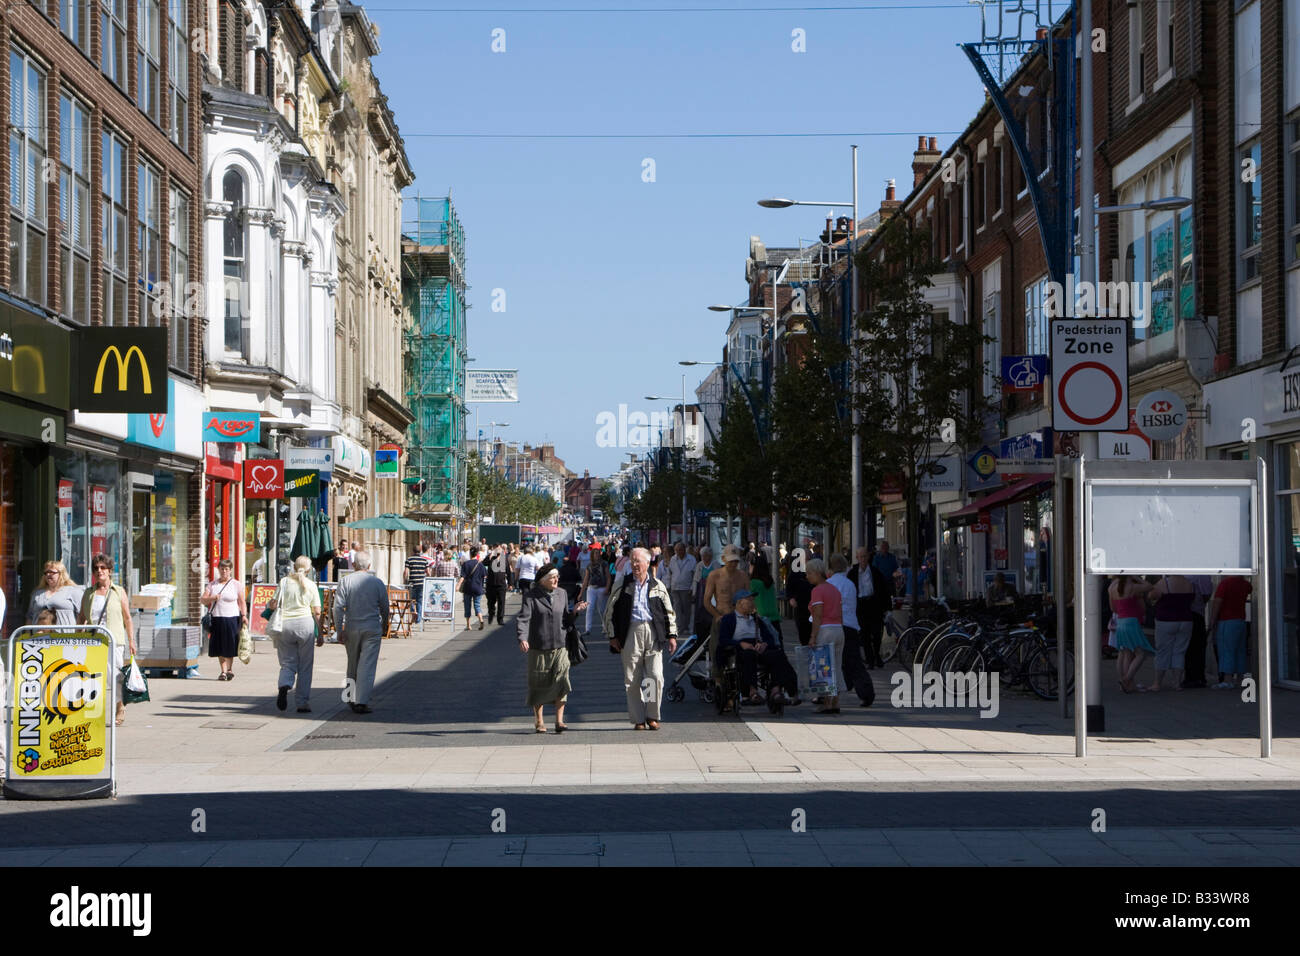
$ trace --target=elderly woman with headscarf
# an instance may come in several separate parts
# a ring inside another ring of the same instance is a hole
[[[516,632],[521,651],[527,654],[528,668],[528,689],[526,704],[533,709],[536,733],[547,733],[543,715],[544,705],[553,702],[556,709],[555,733],[561,733],[568,729],[563,720],[567,697],[571,689],[566,634],[568,628],[573,625],[578,612],[585,610],[586,602],[579,603],[571,612],[567,609],[568,595],[558,588],[560,573],[555,564],[547,563],[538,570],[533,586],[524,593],[520,612],[516,620]]]

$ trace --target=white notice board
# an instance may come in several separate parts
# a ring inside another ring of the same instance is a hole
[[[1259,519],[1252,481],[1228,479],[1196,480],[1093,479],[1086,481],[1086,515],[1089,522],[1089,573],[1104,574],[1130,573],[1235,574],[1255,574],[1255,544]]]

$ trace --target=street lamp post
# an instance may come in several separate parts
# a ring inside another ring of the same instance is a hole
[[[685,545],[687,537],[688,498],[687,500],[685,440],[686,431],[685,426],[686,407],[685,398],[685,382],[686,376],[684,372],[682,376],[681,411],[681,427],[678,444],[680,449],[679,461],[682,486],[681,485],[681,494],[682,540]],[[646,396],[647,401],[670,400],[662,396]]]
[[[786,208],[797,205],[838,207],[851,206],[852,214],[848,241],[849,259],[852,350],[850,356],[850,379],[853,398],[851,413],[852,434],[851,439],[851,548],[854,555],[861,544],[863,504],[860,425],[861,421],[857,398],[857,332],[856,321],[858,308],[857,297],[858,293],[857,270],[855,259],[858,205],[857,146],[852,145],[852,200],[849,204],[817,201],[798,201],[780,198],[758,200],[758,205],[767,208]]]

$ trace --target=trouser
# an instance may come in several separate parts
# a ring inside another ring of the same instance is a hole
[[[351,702],[359,704],[368,704],[374,685],[378,659],[383,636],[382,630],[369,628],[345,628],[343,636],[347,654],[347,674],[356,698]]]
[[[489,585],[487,589],[487,619],[490,624],[494,619],[500,623],[504,623],[505,599],[506,592],[504,587]]]
[[[843,629],[844,637],[841,666],[846,684],[845,690],[852,688],[857,694],[862,703],[874,702],[874,687],[862,656],[859,630],[845,625]]]
[[[633,724],[642,724],[649,720],[658,721],[664,681],[663,676],[662,657],[649,622],[632,622],[621,653],[628,712],[629,717]],[[647,680],[651,682],[643,700],[642,683]]]
[[[691,617],[694,605],[690,589],[675,589],[670,591],[671,601],[676,619],[677,634],[685,634],[690,632],[691,624]]]
[[[1184,681],[1185,685],[1205,683],[1206,640],[1207,636],[1204,618],[1202,614],[1198,613],[1193,616],[1192,626],[1192,635],[1188,645]]]
[[[277,688],[293,687],[297,706],[309,705],[314,664],[316,628],[312,617],[290,619],[283,621],[282,633],[274,642],[280,667]]]
[[[758,670],[760,664],[767,669],[773,685],[782,687],[788,696],[792,698],[798,696],[798,680],[794,670],[781,648],[769,644],[762,655],[755,650],[738,648],[737,663],[742,690],[745,694],[757,686]]]
[[[799,641],[801,645],[808,645],[811,639],[811,623],[809,619],[809,608],[807,604],[796,604],[794,620]]]
[[[873,597],[858,601],[857,614],[860,626],[860,638],[865,656],[869,665],[873,666],[881,661],[880,652],[883,628],[883,614],[877,601]]]
[[[534,583],[534,578],[519,578],[518,585],[520,593],[525,593],[533,587]]]
[[[416,624],[422,621],[424,581],[422,581],[410,583],[409,587],[410,595],[414,603]]]
[[[1193,621],[1176,622],[1156,621],[1156,643],[1155,670],[1179,670],[1184,668],[1186,653],[1190,643]]]
[[[593,622],[599,623],[603,621],[607,598],[607,589],[603,587],[589,587],[587,591],[588,606],[586,613],[585,629],[588,633],[592,630]]]

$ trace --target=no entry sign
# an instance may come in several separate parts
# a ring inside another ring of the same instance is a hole
[[[1052,323],[1053,428],[1059,431],[1124,431],[1129,424],[1127,320],[1106,318],[1054,319]]]

